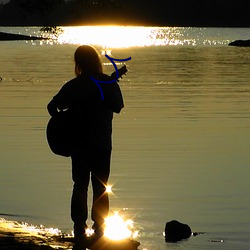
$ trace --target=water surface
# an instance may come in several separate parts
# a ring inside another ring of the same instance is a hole
[[[250,244],[249,237],[250,223],[249,218],[250,200],[249,196],[250,134],[250,48],[228,47],[227,42],[248,36],[250,29],[194,29],[178,28],[167,33],[166,30],[158,29],[158,38],[163,31],[161,46],[154,45],[158,40],[144,46],[112,47],[102,43],[96,45],[98,50],[110,49],[114,58],[122,58],[133,57],[128,63],[129,73],[120,83],[126,105],[120,115],[116,115],[114,119],[112,171],[110,181],[113,186],[114,195],[110,196],[111,210],[118,211],[135,221],[135,226],[140,232],[141,249],[150,250],[181,249],[249,249]],[[45,130],[49,117],[46,106],[64,82],[74,77],[73,53],[78,46],[77,42],[48,43],[18,42],[0,42],[0,60],[2,81],[0,85],[0,213],[19,214],[24,221],[56,227],[69,232],[72,226],[70,219],[71,174],[70,159],[53,155],[48,148],[45,136]],[[162,234],[166,221],[176,219],[190,225],[193,230],[206,233],[177,244],[166,244]],[[174,47],[167,42],[167,37],[180,41]],[[105,71],[109,73],[115,69],[105,63]],[[37,32],[37,28],[26,28],[26,33]],[[19,28],[8,28],[15,31]]]

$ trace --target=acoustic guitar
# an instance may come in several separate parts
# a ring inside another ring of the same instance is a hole
[[[48,144],[52,152],[58,155],[62,156],[67,157],[71,156],[71,150],[73,143],[74,138],[72,138],[72,131],[74,131],[74,128],[72,122],[72,115],[70,111],[68,110],[62,111],[64,110],[60,111],[55,115],[51,117],[47,125],[46,134]],[[113,80],[117,79],[117,71],[118,73],[119,78],[126,74],[127,70],[126,65],[125,65],[116,71],[112,73],[108,80],[112,81]],[[93,84],[95,84],[94,81]]]

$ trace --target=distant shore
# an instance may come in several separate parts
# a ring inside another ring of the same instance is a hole
[[[0,41],[7,41],[24,40],[42,40],[47,38],[32,36],[18,34],[14,34],[2,32],[0,32]]]

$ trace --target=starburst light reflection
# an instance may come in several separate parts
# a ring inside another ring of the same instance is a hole
[[[111,185],[107,185],[106,188],[106,193],[111,194],[109,193],[113,193],[112,190],[112,186]]]
[[[133,221],[131,220],[125,220],[120,216],[118,212],[115,212],[114,215],[110,216],[105,219],[105,227],[104,236],[109,239],[111,240],[118,241],[132,238],[136,238],[138,235],[138,231],[133,231]]]

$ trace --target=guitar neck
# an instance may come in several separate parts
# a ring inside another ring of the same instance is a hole
[[[118,70],[113,72],[110,77],[111,81],[112,80],[118,79],[117,80],[123,76],[128,71],[126,67],[126,65],[123,66],[119,69]],[[118,74],[118,78],[117,76]]]

